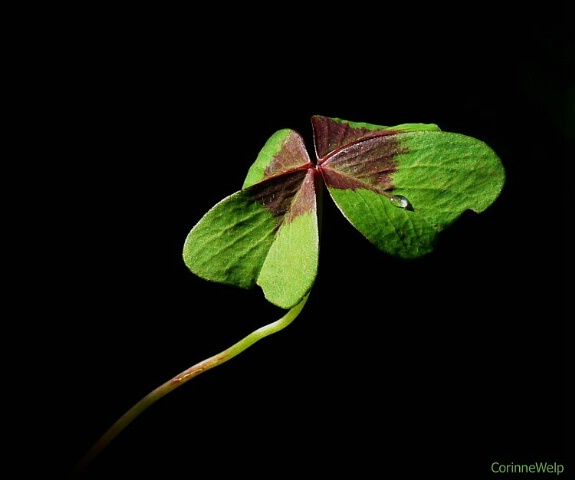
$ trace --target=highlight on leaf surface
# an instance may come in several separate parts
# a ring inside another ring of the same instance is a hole
[[[284,309],[297,305],[311,289],[318,271],[319,243],[318,213],[324,183],[335,204],[350,223],[380,250],[394,256],[409,259],[420,257],[432,251],[438,234],[467,210],[482,212],[497,199],[505,183],[505,170],[497,154],[483,141],[457,133],[443,132],[435,124],[404,124],[393,127],[379,126],[316,115],[311,118],[316,161],[311,161],[300,133],[290,129],[279,130],[270,137],[249,169],[242,188],[213,206],[190,231],[184,245],[184,262],[193,273],[207,280],[248,288],[259,285],[268,301]]]

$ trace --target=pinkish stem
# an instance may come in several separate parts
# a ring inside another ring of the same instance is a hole
[[[300,313],[308,298],[309,294],[304,297],[300,303],[291,309],[280,319],[256,330],[238,342],[227,349],[192,366],[158,387],[149,393],[133,406],[108,429],[82,458],[76,466],[73,474],[77,474],[84,470],[101,451],[109,445],[111,441],[131,423],[137,417],[151,405],[170,392],[200,374],[229,360],[245,350],[259,340],[284,328],[292,322]]]

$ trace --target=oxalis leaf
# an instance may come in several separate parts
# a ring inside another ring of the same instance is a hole
[[[435,124],[405,124],[387,127],[316,115],[311,118],[316,161],[312,163],[300,134],[292,129],[279,130],[267,141],[249,170],[241,190],[225,198],[208,211],[192,229],[185,240],[183,255],[185,264],[195,274],[207,280],[247,288],[259,285],[268,301],[286,310],[296,305],[311,291],[318,269],[319,247],[318,213],[323,184],[346,219],[381,251],[406,259],[418,258],[432,251],[438,234],[467,210],[482,212],[496,200],[505,183],[505,171],[498,155],[483,141],[457,133],[443,132]]]
[[[268,301],[288,311],[279,320],[259,328],[225,350],[191,366],[152,391],[135,404],[110,427],[83,456],[72,472],[73,476],[83,471],[116,436],[153,403],[196,376],[231,359],[261,339],[286,327],[299,315],[307,300],[317,274],[319,247],[319,212],[324,184],[343,215],[375,246],[388,254],[408,259],[419,257],[431,252],[438,233],[454,221],[466,210],[483,211],[495,201],[505,182],[505,172],[498,156],[484,142],[460,134],[443,132],[434,124],[409,124],[387,127],[313,115],[312,122],[316,161],[311,161],[300,134],[290,129],[279,130],[267,141],[249,170],[241,189],[220,201],[203,216],[186,237],[183,252],[184,262],[192,272],[207,280],[248,288],[259,285]]]

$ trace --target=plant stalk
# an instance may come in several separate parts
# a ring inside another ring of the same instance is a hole
[[[254,331],[227,349],[188,368],[152,391],[135,404],[109,428],[87,452],[76,465],[72,476],[76,475],[83,471],[110,443],[119,434],[145,410],[164,396],[198,375],[229,360],[242,352],[259,340],[284,328],[292,322],[300,313],[308,298],[308,293],[300,303],[293,307],[280,319]]]

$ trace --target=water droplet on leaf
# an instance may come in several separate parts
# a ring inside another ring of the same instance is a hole
[[[407,198],[401,195],[394,195],[390,197],[389,198],[389,199],[393,205],[398,207],[401,208],[413,211],[413,208]]]

